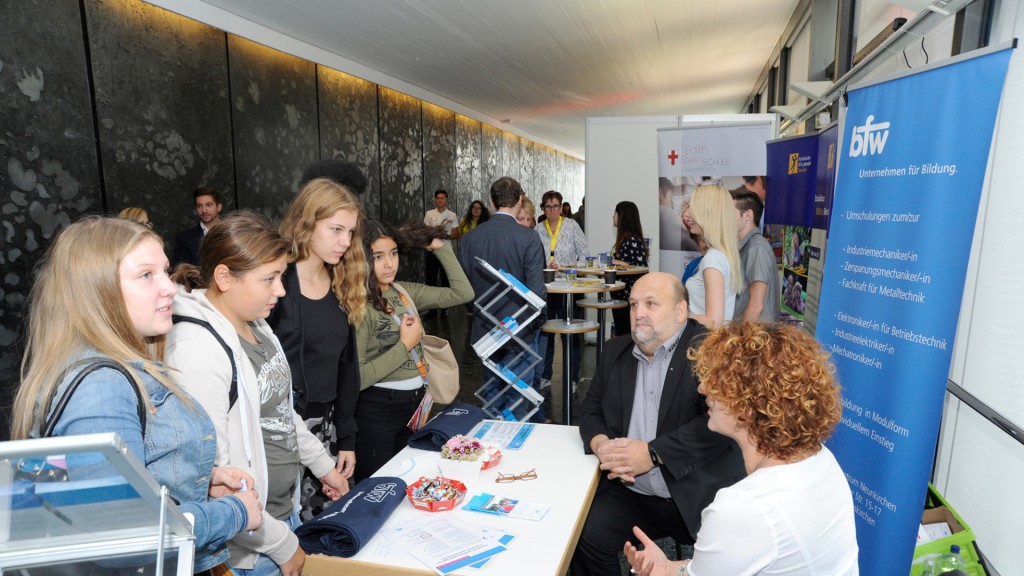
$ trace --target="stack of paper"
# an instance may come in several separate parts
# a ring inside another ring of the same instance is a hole
[[[438,574],[443,576],[458,571],[463,573],[479,570],[489,564],[494,557],[507,550],[507,546],[515,539],[515,535],[508,532],[473,525],[460,521],[455,516],[445,515],[426,517],[422,521],[394,528],[389,531],[380,533],[383,537],[376,552],[385,555],[390,555],[397,551],[401,551],[418,560]]]

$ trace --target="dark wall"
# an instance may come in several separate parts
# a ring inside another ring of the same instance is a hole
[[[395,221],[419,217],[433,206],[432,192],[439,187],[449,190],[452,209],[462,215],[473,199],[486,199],[488,185],[503,174],[519,178],[535,202],[546,189],[582,189],[582,163],[555,150],[393,90],[275,50],[136,0],[22,0],[0,3],[0,237],[0,393],[5,407],[18,381],[20,315],[32,282],[32,270],[58,228],[89,213],[114,213],[127,206],[143,206],[170,248],[178,231],[194,224],[191,193],[199,185],[221,189],[226,211],[238,207],[257,210],[278,219],[288,207],[304,167],[315,159],[333,157],[354,161],[366,172],[370,185],[363,199],[367,216]],[[403,259],[403,277],[417,277],[422,269],[422,258]],[[0,438],[7,437],[7,408],[0,415]]]

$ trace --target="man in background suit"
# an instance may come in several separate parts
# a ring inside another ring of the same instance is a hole
[[[688,317],[688,297],[679,277],[659,272],[646,274],[635,283],[630,296],[631,338],[624,336],[609,341],[582,406],[579,428],[586,452],[596,454],[604,471],[570,566],[573,576],[620,574],[618,555],[624,541],[631,538],[634,524],[655,539],[671,536],[679,543],[692,544],[700,528],[702,510],[712,502],[718,489],[734,484],[746,474],[738,447],[731,439],[708,430],[707,408],[687,356],[687,350],[698,345],[705,328]]]
[[[211,187],[199,187],[193,193],[196,213],[200,221],[197,226],[184,230],[177,236],[171,262],[172,267],[182,263],[188,263],[198,266],[200,259],[200,245],[202,239],[212,226],[220,221],[220,213],[223,208],[219,191]]]
[[[493,213],[490,219],[476,227],[462,238],[459,251],[459,259],[477,295],[483,295],[497,280],[483,268],[477,265],[476,257],[480,257],[493,267],[510,273],[541,299],[547,298],[543,275],[545,264],[544,248],[537,238],[535,230],[520,225],[516,219],[522,203],[523,192],[519,182],[510,177],[502,177],[493,183],[490,189],[490,197]],[[509,295],[503,302],[488,309],[495,317],[501,319],[516,312],[523,304],[522,300]],[[475,343],[494,326],[481,314],[476,314],[473,319],[471,343]],[[532,324],[518,333],[519,338],[528,343],[534,342],[534,335],[544,320],[543,312]],[[528,383],[533,381],[533,373],[523,374],[523,380]],[[502,354],[491,355],[493,360],[500,361]],[[516,350],[506,344],[509,351]]]

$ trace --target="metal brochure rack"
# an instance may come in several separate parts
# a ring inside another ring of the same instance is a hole
[[[529,419],[540,407],[545,399],[522,377],[539,365],[542,359],[529,343],[522,340],[518,335],[521,330],[535,320],[546,306],[546,302],[506,271],[496,269],[484,260],[476,257],[477,264],[489,273],[494,279],[492,286],[475,300],[477,312],[493,324],[493,328],[473,345],[474,350],[491,373],[483,385],[475,394],[483,403],[482,408],[491,417],[504,420],[521,421]],[[521,302],[520,306],[512,313],[499,318],[495,315],[497,304],[510,302]],[[500,349],[506,352],[496,361],[491,359]],[[512,341],[512,351],[506,346]]]
[[[109,433],[0,442],[0,573],[108,575],[136,573],[142,566],[147,574],[187,576],[193,573],[194,541],[190,523],[172,503],[166,489],[157,483],[116,434]]]

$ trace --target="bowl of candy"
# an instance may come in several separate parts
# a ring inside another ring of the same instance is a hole
[[[418,481],[408,486],[406,490],[408,498],[415,508],[432,512],[451,510],[462,501],[467,491],[465,484],[457,480],[440,477],[430,478],[421,477]]]

